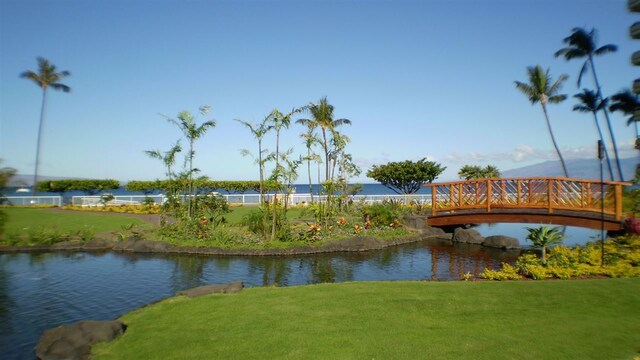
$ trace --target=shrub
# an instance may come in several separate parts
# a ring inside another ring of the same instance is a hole
[[[498,270],[486,269],[479,275],[485,279],[502,281],[505,280],[519,280],[520,276],[517,271],[516,268],[506,263],[502,263],[502,267]]]
[[[389,226],[396,223],[399,224],[402,219],[405,212],[401,204],[393,201],[386,201],[380,204],[373,204],[368,206],[363,209],[363,219],[370,221],[373,226]]]

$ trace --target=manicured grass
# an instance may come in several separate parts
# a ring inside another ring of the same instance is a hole
[[[283,358],[292,359],[632,359],[640,350],[640,278],[625,279],[564,281],[478,282],[368,282],[314,285],[282,288],[249,288],[236,295],[213,295],[197,298],[175,297],[127,314],[122,319],[128,326],[126,333],[114,342],[93,347],[97,359],[261,359]]]
[[[64,211],[52,211],[52,209],[40,208],[20,208],[6,207],[1,210],[6,212],[8,216],[5,233],[9,235],[23,235],[31,231],[39,229],[55,229],[60,232],[71,233],[88,230],[95,232],[117,231],[130,224],[139,225],[146,225],[145,221],[135,218],[126,216],[102,213]]]

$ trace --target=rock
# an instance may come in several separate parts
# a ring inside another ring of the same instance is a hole
[[[484,246],[498,248],[507,250],[508,249],[522,249],[518,239],[512,237],[499,235],[491,236],[485,238],[485,240],[483,244]]]
[[[227,294],[236,293],[240,292],[243,288],[243,281],[237,281],[226,284],[220,285],[207,285],[177,292],[177,295],[184,295],[188,297],[196,297],[210,294],[219,293],[223,293]]]
[[[45,331],[36,346],[35,350],[36,358],[44,360],[79,359],[88,359],[90,354],[91,345],[98,342],[106,342],[112,340],[124,332],[126,327],[121,321],[102,321],[84,320],[72,324],[64,325],[51,329]]]
[[[447,238],[451,239],[452,234],[448,233],[446,233],[443,229],[426,225],[419,231],[423,234],[424,237],[438,237]]]
[[[429,227],[427,224],[427,218],[426,216],[414,215],[407,215],[403,218],[407,224],[407,226],[411,228],[420,230],[426,228],[424,227]]]
[[[69,241],[65,241],[56,243],[52,245],[51,244],[51,249],[56,250],[81,250],[84,244],[84,243],[78,240],[71,240]]]
[[[472,229],[456,228],[452,239],[454,243],[455,242],[481,245],[485,240],[478,231]]]
[[[98,250],[103,249],[105,250],[110,249],[116,244],[116,240],[108,239],[98,238],[89,241],[84,244],[83,248],[87,250]]]
[[[112,249],[118,251],[143,252],[165,252],[169,246],[167,243],[162,242],[158,241],[144,240],[137,237],[130,237],[116,244]]]

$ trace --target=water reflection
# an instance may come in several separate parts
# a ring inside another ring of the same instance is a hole
[[[211,257],[184,255],[152,255],[148,254],[86,253],[1,254],[0,259],[0,319],[3,325],[0,329],[0,358],[7,359],[30,358],[36,342],[43,331],[49,328],[83,319],[103,320],[116,318],[125,312],[172,295],[181,290],[208,284],[219,284],[242,279],[246,286],[282,286],[351,281],[388,280],[453,280],[461,278],[467,272],[478,274],[485,267],[496,267],[502,262],[513,263],[519,252],[509,252],[472,245],[452,245],[447,241],[425,241],[371,252],[322,254],[311,256],[285,257]]]

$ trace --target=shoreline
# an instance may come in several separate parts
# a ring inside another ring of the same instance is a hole
[[[380,250],[389,247],[412,243],[432,239],[451,240],[445,235],[432,235],[421,233],[416,233],[402,238],[391,240],[384,240],[371,237],[362,237],[358,236],[338,241],[331,241],[320,246],[305,246],[289,248],[243,249],[230,249],[215,247],[200,247],[178,246],[155,240],[147,240],[131,237],[120,241],[105,239],[95,239],[87,242],[75,241],[63,242],[51,245],[21,246],[0,246],[0,254],[13,253],[56,252],[98,252],[131,253],[164,254],[178,254],[224,256],[278,256],[309,255],[340,252],[359,252]]]

